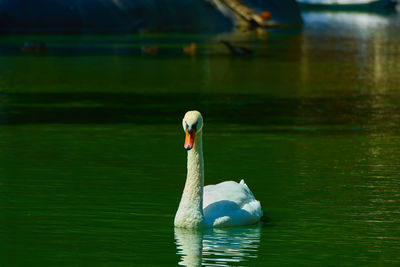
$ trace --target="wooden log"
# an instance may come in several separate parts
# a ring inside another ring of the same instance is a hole
[[[261,16],[257,14],[251,9],[242,3],[238,0],[219,0],[222,2],[227,6],[238,16],[249,23],[260,27],[264,27],[264,20]]]

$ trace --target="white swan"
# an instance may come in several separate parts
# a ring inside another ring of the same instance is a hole
[[[217,184],[204,187],[204,167],[202,145],[202,135],[203,119],[199,111],[188,111],[185,115],[182,122],[183,128],[186,133],[186,137],[184,147],[188,150],[187,155],[187,179],[178,210],[175,217],[174,224],[177,227],[194,228],[219,227],[225,227],[254,224],[258,222],[262,216],[262,212],[260,202],[255,199],[252,193],[242,179],[239,183],[232,181],[228,181]]]

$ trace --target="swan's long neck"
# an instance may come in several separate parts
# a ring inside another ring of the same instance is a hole
[[[205,226],[205,222],[203,212],[203,197],[204,175],[204,167],[202,145],[202,132],[200,131],[196,136],[193,148],[187,152],[187,177],[185,186],[176,216],[174,224],[179,227],[194,228]]]

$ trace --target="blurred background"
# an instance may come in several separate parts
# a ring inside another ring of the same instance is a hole
[[[5,266],[109,266],[176,266],[371,266],[398,266],[400,262],[400,163],[400,17],[396,0],[152,0],[14,0],[0,3],[0,265]],[[265,215],[264,223],[253,227],[189,232],[174,229],[173,221],[186,178],[186,155],[181,120],[185,112],[193,109],[201,110],[204,120],[205,184],[244,179],[260,202]]]

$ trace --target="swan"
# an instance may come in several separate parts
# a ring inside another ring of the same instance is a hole
[[[256,200],[253,194],[242,179],[239,183],[232,181],[227,181],[214,185],[209,185],[204,187],[204,166],[202,146],[202,137],[203,119],[200,111],[188,111],[183,118],[182,125],[186,135],[184,146],[187,151],[187,177],[184,189],[178,209],[175,216],[174,224],[176,227],[191,228],[200,228],[223,227],[237,226],[254,224],[258,222],[263,214],[261,207],[260,202]]]

